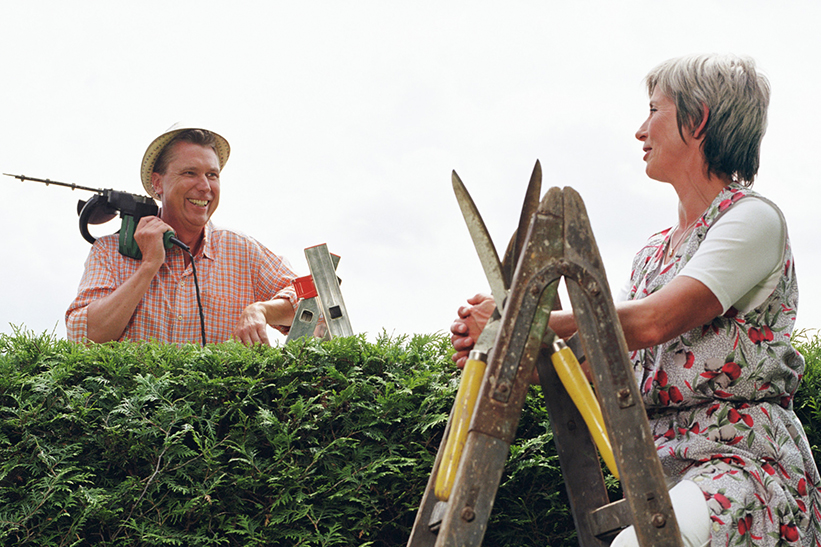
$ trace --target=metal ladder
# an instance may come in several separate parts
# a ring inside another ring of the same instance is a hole
[[[307,336],[315,336],[326,339],[353,335],[348,313],[341,292],[339,279],[335,272],[341,257],[329,253],[326,243],[304,249],[311,275],[296,278],[293,283],[296,290],[299,302],[291,328],[287,337],[286,342]],[[324,318],[325,332],[319,332],[316,327],[320,326],[320,317]]]
[[[627,354],[627,348],[583,201],[572,188],[550,188],[533,216],[519,259],[475,407],[453,487],[447,501],[436,500],[434,487],[453,420],[453,410],[407,545],[411,547],[481,545],[530,382],[534,368],[538,370],[577,532],[580,547],[607,546],[622,528],[634,524],[639,543],[645,547],[682,546],[681,537],[636,381]],[[562,277],[565,281],[578,327],[581,346],[593,371],[595,387],[619,471],[625,499],[610,504],[598,455],[580,414],[557,375],[543,344],[551,345],[555,337],[548,327],[549,314],[558,305],[557,290]]]

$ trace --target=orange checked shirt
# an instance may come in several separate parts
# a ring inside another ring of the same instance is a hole
[[[288,299],[296,309],[297,297],[291,283],[296,276],[283,260],[252,238],[231,230],[216,228],[209,222],[206,228],[203,250],[194,258],[205,320],[206,342],[211,343],[223,342],[229,339],[245,307],[254,302],[279,298]],[[201,342],[200,319],[191,265],[184,266],[184,251],[173,246],[166,254],[166,259],[137,307],[120,340],[142,340],[178,344]],[[112,234],[98,239],[91,249],[77,295],[65,314],[68,340],[83,341],[87,336],[87,307],[89,303],[110,294],[138,270],[139,261],[121,255],[118,251],[118,234]],[[286,333],[288,327],[277,327],[281,332]]]

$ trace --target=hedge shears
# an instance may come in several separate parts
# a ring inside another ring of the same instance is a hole
[[[538,208],[541,188],[541,167],[537,160],[529,182],[517,229],[510,241],[503,260],[499,260],[495,247],[476,205],[456,172],[452,172],[452,186],[487,279],[496,308],[470,353],[464,368],[454,404],[450,429],[435,482],[435,496],[441,502],[447,501],[453,486],[473,413],[487,366],[488,355],[497,337],[505,304],[519,257],[526,240],[531,218]],[[613,474],[618,478],[617,469],[599,405],[590,385],[580,368],[579,362],[583,357],[577,336],[565,342],[555,339],[546,340],[553,351],[551,360],[567,390],[583,417],[603,458]]]

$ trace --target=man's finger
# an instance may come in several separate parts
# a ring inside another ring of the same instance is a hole
[[[247,330],[243,329],[236,332],[234,335],[235,338],[245,345],[251,346],[260,341],[254,330]]]

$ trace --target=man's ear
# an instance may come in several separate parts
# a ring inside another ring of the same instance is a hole
[[[151,177],[151,181],[152,187],[158,196],[162,197],[162,192],[161,175],[156,172],[152,172]]]
[[[709,119],[709,108],[706,103],[702,102],[702,118],[698,125],[694,128],[693,133],[693,137],[696,139],[701,139],[705,136],[704,133],[707,123]]]

